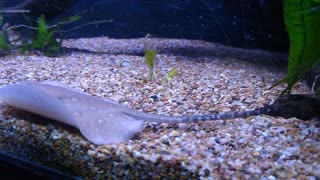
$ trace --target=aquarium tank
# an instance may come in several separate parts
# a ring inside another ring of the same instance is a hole
[[[320,39],[320,0],[255,0],[251,1],[211,0],[165,0],[161,1],[135,0],[0,0],[0,165],[2,178],[88,179],[320,179],[320,128],[319,124],[320,112],[320,52],[318,46]]]

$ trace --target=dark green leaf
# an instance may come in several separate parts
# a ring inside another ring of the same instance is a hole
[[[309,71],[318,64],[320,57],[319,45],[320,39],[320,13],[319,4],[314,1],[316,0],[284,0],[284,16],[286,28],[288,32],[290,41],[290,47],[288,61],[288,73],[286,77],[282,80],[286,82],[288,86],[286,92],[290,93],[293,86],[303,75]]]
[[[3,51],[8,51],[10,48],[10,46],[7,40],[7,38],[5,34],[3,32],[0,36],[0,50]]]

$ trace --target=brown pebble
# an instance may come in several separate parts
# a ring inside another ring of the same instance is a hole
[[[260,152],[258,151],[254,151],[253,154],[254,157],[258,157],[260,154]]]

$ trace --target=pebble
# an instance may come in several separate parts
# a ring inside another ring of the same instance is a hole
[[[127,67],[131,67],[131,64],[129,60],[124,60],[123,62],[122,60],[121,66],[129,68]]]
[[[260,152],[258,151],[254,151],[253,154],[254,157],[258,157],[260,154]]]
[[[87,153],[89,156],[93,156],[97,153],[96,152],[92,150],[88,150]]]
[[[46,127],[48,131],[52,131],[56,129],[55,126],[49,123],[49,124],[46,125]]]

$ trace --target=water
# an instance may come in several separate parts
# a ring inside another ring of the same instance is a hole
[[[72,7],[59,15],[56,15],[60,12],[47,13],[47,18],[58,16],[52,20],[51,24],[56,23],[67,17],[75,15],[81,15],[82,19],[66,26],[62,29],[71,29],[75,27],[86,23],[99,21],[112,20],[112,22],[100,23],[88,25],[61,35],[63,38],[108,36],[114,38],[133,38],[142,37],[149,33],[157,37],[179,38],[190,39],[200,39],[212,42],[218,42],[227,45],[248,48],[255,48],[279,51],[286,51],[288,48],[288,41],[284,26],[282,12],[282,2],[278,1],[256,1],[250,2],[226,0],[227,1],[213,0],[214,1],[203,0],[199,1],[193,0],[180,1],[176,0],[155,1],[141,0],[126,0],[110,1],[95,0],[91,1],[79,0],[68,0],[69,4],[75,3]],[[7,4],[11,5],[8,0],[3,0],[3,6]],[[18,22],[25,23],[25,21],[14,19],[12,23]],[[37,9],[36,14],[40,13],[42,9]]]

